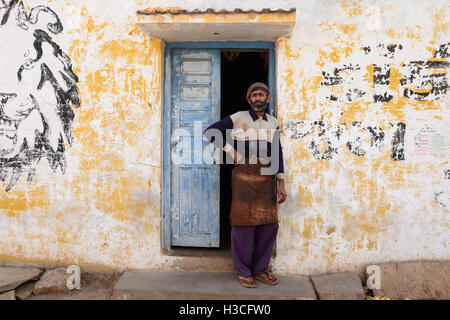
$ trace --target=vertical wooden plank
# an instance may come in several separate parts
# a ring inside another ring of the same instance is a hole
[[[274,47],[272,46],[269,50],[269,60],[268,81],[268,85],[270,89],[271,95],[271,100],[268,107],[268,113],[275,117],[277,112],[276,107],[276,102],[277,98],[276,93],[276,75],[275,77],[276,71],[276,59],[275,55],[276,55]]]
[[[192,136],[179,139],[172,138],[172,150],[180,146],[181,141],[187,142],[190,147],[188,151],[190,155],[188,161],[181,163],[171,163],[172,182],[171,189],[171,204],[170,208],[172,219],[171,223],[172,245],[183,246],[219,247],[220,215],[219,190],[219,166],[202,162],[202,153],[204,144],[203,131],[209,124],[220,119],[220,50],[208,49],[194,49],[172,49],[171,110],[171,118],[172,133],[179,128],[190,132]],[[194,121],[203,121],[200,131],[194,125]],[[205,169],[209,174],[205,175]]]
[[[180,224],[179,233],[187,233],[191,232],[191,227],[192,197],[192,176],[193,170],[186,168],[181,168],[180,173],[180,181],[178,191],[180,195],[179,200],[179,217]]]
[[[202,212],[212,212],[211,207],[212,189],[208,188],[211,181],[211,169],[208,168],[204,168],[200,170],[202,171],[201,178],[201,191],[199,200]],[[199,227],[199,232],[205,233],[209,231],[210,221],[210,214],[200,216]]]
[[[171,48],[166,46],[164,48],[164,94],[163,117],[163,123],[162,130],[163,128],[162,147],[162,157],[163,159],[162,170],[162,226],[161,231],[162,247],[169,250],[172,244],[171,241],[171,214],[170,210],[171,194],[171,184],[170,147],[170,137],[171,127],[170,123],[171,103],[170,95],[171,89]]]
[[[176,139],[173,135],[173,131],[177,129],[179,124],[178,118],[179,112],[177,103],[175,103],[179,90],[179,84],[174,77],[179,69],[179,59],[178,55],[174,54],[175,50],[173,50],[170,58],[171,62],[171,84],[170,101],[171,101],[170,108],[170,123],[171,127],[170,138],[170,154],[171,168],[170,172],[171,176],[171,200],[170,205],[171,227],[171,241],[173,246],[176,246],[180,244],[180,204],[181,200],[180,189],[180,167],[172,163],[172,152],[180,140]]]
[[[210,229],[214,231],[211,232],[210,245],[212,247],[219,247],[220,231],[220,165],[210,165],[210,180],[212,180],[213,186],[209,191],[209,213],[208,217],[210,224]],[[212,56],[213,56],[212,73],[212,103],[210,124],[220,119],[220,98],[221,86],[220,65],[221,57],[220,50],[214,50]]]
[[[191,191],[192,189],[191,198],[191,228],[190,232],[193,234],[198,234],[199,230],[198,225],[199,215],[206,215],[209,213],[206,211],[202,212],[198,212],[200,211],[199,195],[201,194],[201,185],[199,185],[199,170],[197,167],[192,169],[192,184]]]

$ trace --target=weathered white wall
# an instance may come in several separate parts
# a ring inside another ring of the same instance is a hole
[[[365,1],[361,3],[348,1],[312,1],[297,6],[297,24],[291,39],[279,41],[278,78],[279,87],[278,116],[285,129],[283,140],[287,155],[289,201],[281,210],[281,222],[275,266],[279,271],[304,273],[345,270],[373,262],[425,259],[448,259],[450,181],[448,177],[450,150],[449,96],[447,92],[448,53],[438,52],[449,48],[448,6],[442,1]],[[426,63],[440,63],[440,68],[426,68]],[[402,123],[405,127],[404,139],[398,139]],[[429,94],[418,99],[418,93],[432,90]],[[323,126],[314,125],[314,121],[322,121]],[[395,156],[391,155],[393,150],[402,151]],[[335,76],[341,76],[337,85]],[[414,90],[405,94],[406,89]]]
[[[450,259],[447,243],[450,238],[449,96],[447,92],[448,50],[441,46],[449,42],[447,1],[142,1],[49,1],[23,0],[26,9],[44,5],[56,13],[65,30],[51,35],[46,26],[49,15],[40,12],[39,22],[24,30],[12,20],[0,28],[0,93],[22,93],[23,102],[31,94],[38,97],[37,102],[46,119],[52,119],[52,134],[65,122],[58,118],[56,94],[49,84],[38,90],[41,66],[44,61],[57,76],[64,67],[46,42],[43,46],[43,57],[36,67],[22,71],[28,76],[20,83],[16,71],[30,56],[35,58],[33,30],[42,28],[71,60],[81,99],[80,108],[74,108],[72,146],[65,140],[65,165],[52,170],[44,152],[35,167],[36,175],[27,183],[29,167],[23,166],[19,180],[6,192],[13,175],[14,164],[8,167],[0,198],[0,261],[75,264],[97,268],[171,268],[181,259],[160,254],[161,146],[161,41],[150,38],[134,26],[140,20],[135,11],[149,7],[193,9],[228,9],[297,8],[297,21],[291,38],[277,40],[277,112],[283,133],[288,201],[280,207],[280,229],[277,241],[277,256],[273,263],[274,272],[303,274],[359,269],[367,263],[416,259]],[[31,139],[42,122],[37,118],[16,131]],[[0,133],[1,159],[11,159],[7,138]],[[49,145],[55,145],[58,135],[49,136]],[[68,88],[60,77],[58,82],[66,92]],[[379,101],[378,96],[390,96],[389,101]]]

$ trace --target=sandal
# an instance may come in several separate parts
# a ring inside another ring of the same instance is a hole
[[[250,277],[239,276],[238,277],[242,286],[248,288],[256,288],[256,283],[251,275]]]
[[[264,274],[259,274],[254,276],[255,279],[260,281],[266,284],[270,285],[274,285],[278,283],[278,279],[277,279],[272,275],[266,272],[262,273]]]

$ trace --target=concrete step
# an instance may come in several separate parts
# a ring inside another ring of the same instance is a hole
[[[293,300],[316,300],[315,290],[309,277],[301,276],[277,276],[280,282],[276,285],[267,285],[257,281],[257,288],[245,288],[241,286],[235,273],[193,272],[169,271],[139,270],[137,271],[126,271],[119,280],[114,288],[112,299],[141,300],[234,300],[257,300],[261,299],[270,300],[288,299]]]

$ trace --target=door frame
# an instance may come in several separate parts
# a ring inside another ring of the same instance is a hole
[[[163,102],[162,124],[161,128],[162,132],[161,140],[162,162],[162,169],[161,226],[161,243],[162,251],[171,249],[171,217],[170,210],[171,188],[170,140],[171,124],[170,118],[171,88],[171,56],[173,48],[217,49],[243,50],[242,49],[268,50],[269,54],[268,61],[269,65],[268,72],[268,83],[271,93],[271,98],[268,108],[268,113],[276,117],[276,70],[275,43],[263,41],[217,41],[213,42],[166,42],[164,47],[163,74],[162,88],[163,92],[162,96]]]

